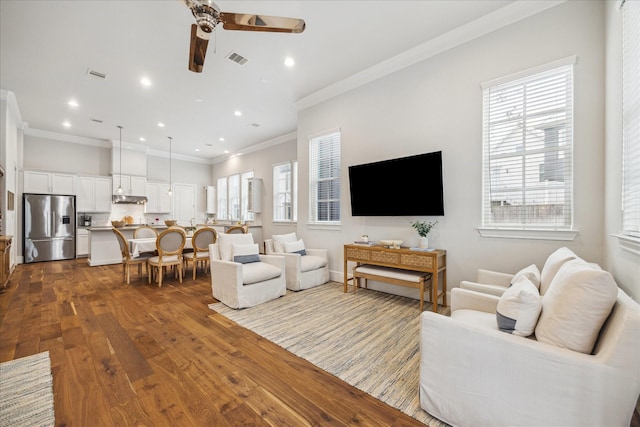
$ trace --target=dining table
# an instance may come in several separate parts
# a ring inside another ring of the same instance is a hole
[[[157,238],[150,237],[152,238],[138,238],[128,239],[130,252],[132,257],[138,257],[141,253],[150,252],[154,252],[156,249],[156,242]],[[192,236],[187,236],[185,244],[184,249],[193,249],[192,242]]]

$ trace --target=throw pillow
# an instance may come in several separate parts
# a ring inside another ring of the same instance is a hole
[[[306,251],[303,240],[301,239],[294,242],[284,242],[284,252],[289,253],[294,253],[302,255],[306,255]]]
[[[538,290],[540,286],[540,272],[535,264],[532,264],[522,269],[515,274],[511,280],[511,284],[518,282],[523,276],[530,280],[536,287]]]
[[[576,259],[564,263],[555,276],[547,293],[542,299],[542,313],[535,330],[536,340],[587,354],[591,353],[601,329],[612,309],[617,297],[618,291],[616,283],[609,272],[594,268],[581,259]]]
[[[553,252],[546,260],[541,272],[540,295],[544,296],[546,293],[554,277],[562,265],[568,261],[579,257],[569,249],[565,247],[562,247]]]
[[[247,264],[245,263],[260,262],[258,244],[232,244],[233,252],[233,261],[238,263]]]
[[[232,244],[254,244],[253,237],[251,234],[233,234],[219,233],[217,241],[220,255],[220,259],[226,261],[233,261],[233,251]]]
[[[532,335],[535,329],[542,307],[541,298],[537,288],[533,282],[523,275],[508,288],[500,298],[496,310],[497,323],[500,330],[515,335],[525,337]]]
[[[298,240],[295,232],[279,235],[272,235],[275,253],[276,252],[282,253],[285,252],[284,242],[294,242]]]

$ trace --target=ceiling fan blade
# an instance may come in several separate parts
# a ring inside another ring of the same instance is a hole
[[[200,30],[196,24],[192,24],[191,29],[191,37],[189,59],[189,70],[199,73],[202,72],[203,66],[208,44],[208,34]]]
[[[304,31],[306,25],[304,20],[295,18],[278,17],[252,14],[233,13],[221,12],[220,19],[223,24],[223,29],[228,30],[259,31],[272,32],[300,33]]]

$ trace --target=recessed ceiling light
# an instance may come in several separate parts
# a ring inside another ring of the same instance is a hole
[[[201,98],[197,98],[196,97],[195,102],[199,102],[199,103],[203,102],[203,99]]]
[[[237,109],[234,113],[234,115],[238,117],[242,116],[242,112],[238,110]]]
[[[144,142],[147,140],[143,137],[141,137],[140,136],[139,141]]]
[[[72,99],[70,101],[69,99],[68,105],[73,108],[77,108],[79,105],[76,100]]]
[[[199,148],[194,148],[196,149],[193,151],[198,152],[201,150]]]
[[[288,67],[293,67],[295,64],[294,58],[288,57],[284,59],[284,65]]]
[[[161,122],[158,122],[158,127],[165,127],[165,124]]]
[[[225,140],[225,138],[224,137],[220,137],[219,140],[220,142],[224,142]]]
[[[229,153],[229,150],[224,150],[224,153],[227,154]]]
[[[67,128],[71,127],[71,123],[68,121],[64,121],[62,124],[63,126]]]
[[[150,87],[152,84],[152,82],[147,77],[143,77],[140,81],[141,84],[146,87]]]

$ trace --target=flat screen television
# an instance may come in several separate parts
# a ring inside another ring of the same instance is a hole
[[[429,153],[351,166],[349,168],[349,179],[351,208],[352,216],[444,216],[442,166],[442,151]]]

